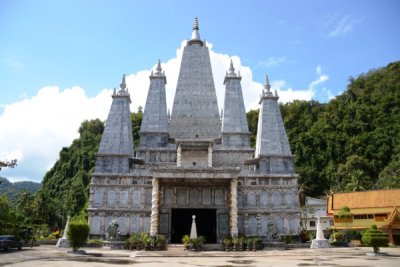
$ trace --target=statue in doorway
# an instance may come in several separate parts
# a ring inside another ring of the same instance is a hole
[[[109,224],[107,228],[106,240],[111,241],[119,241],[120,239],[120,234],[119,229],[118,231],[119,226],[118,222],[114,219]]]

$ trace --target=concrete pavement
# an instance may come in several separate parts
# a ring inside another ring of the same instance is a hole
[[[85,248],[87,255],[80,255],[67,253],[68,249],[56,248],[53,246],[39,246],[31,249],[25,247],[22,251],[14,250],[7,252],[0,251],[0,266],[29,267],[37,266],[46,267],[55,266],[59,267],[92,266],[100,267],[105,266],[110,267],[123,265],[144,266],[148,267],[159,266],[221,266],[219,267],[240,266],[350,266],[354,267],[375,266],[400,266],[400,248],[382,248],[381,251],[388,253],[388,256],[367,256],[366,252],[372,252],[372,248],[345,248],[311,249],[271,250],[252,252],[227,252],[217,251],[195,252],[188,252],[178,249],[173,249],[169,251],[141,251],[113,250]]]

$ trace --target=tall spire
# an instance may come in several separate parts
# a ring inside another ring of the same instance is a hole
[[[268,77],[266,75],[266,81],[260,101],[261,106],[260,108],[258,124],[255,156],[257,157],[273,155],[286,156],[292,157],[288,140],[285,130],[278,102],[279,97],[271,92]]]
[[[124,74],[120,85],[121,89],[117,94],[113,93],[112,97],[113,99],[99,147],[96,159],[96,165],[95,172],[100,173],[129,173],[129,157],[133,157],[134,153],[134,142],[132,132],[132,125],[130,117],[130,105],[131,101],[129,93],[125,91],[126,85],[125,80],[125,76]],[[110,162],[116,163],[111,165]]]
[[[168,119],[166,101],[166,94],[165,90],[166,78],[162,72],[161,61],[159,60],[156,68],[156,72],[150,75],[150,86],[149,88],[141,126],[139,133],[140,137],[140,147],[165,147],[168,143]]]
[[[249,148],[249,137],[250,133],[248,129],[248,124],[244,104],[242,91],[241,84],[241,77],[236,74],[235,71],[232,60],[231,59],[229,71],[224,79],[225,89],[224,112],[222,116],[222,126],[221,128],[222,144],[225,147],[236,147]]]
[[[220,120],[217,100],[208,46],[207,48],[199,38],[197,17],[193,27],[193,39],[188,41],[187,45],[184,48],[172,110],[169,131],[171,138],[194,138],[215,139],[219,138],[220,132]]]

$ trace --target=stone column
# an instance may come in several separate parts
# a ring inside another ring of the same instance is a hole
[[[181,167],[182,157],[182,151],[181,144],[179,144],[177,150],[177,167]]]
[[[231,181],[230,188],[230,197],[231,195],[230,204],[230,233],[232,237],[237,237],[238,235],[238,226],[237,222],[238,218],[237,213],[237,178],[233,178]]]
[[[158,234],[159,218],[159,182],[158,178],[153,178],[152,183],[152,202],[151,211],[150,230],[150,236],[155,236]]]
[[[213,152],[211,143],[210,142],[208,149],[208,167],[212,167],[212,154]]]

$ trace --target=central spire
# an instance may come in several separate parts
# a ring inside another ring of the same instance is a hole
[[[173,105],[169,130],[171,138],[194,138],[217,139],[220,134],[220,120],[217,100],[208,47],[200,40],[197,16],[194,21],[192,39],[189,40],[183,51],[179,75]]]

